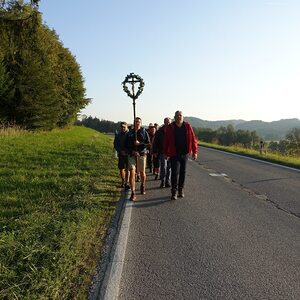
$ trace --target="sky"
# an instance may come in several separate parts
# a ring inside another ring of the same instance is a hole
[[[211,121],[235,119],[272,121],[291,118],[300,118],[300,0],[130,0],[80,0],[41,0],[40,9],[45,24],[56,31],[64,46],[70,50],[80,65],[85,82],[86,96],[92,98],[92,102],[82,110],[81,114],[111,121],[126,121],[132,124],[133,116],[132,100],[124,93],[121,83],[130,72],[141,75],[145,82],[144,90],[136,102],[136,115],[141,117],[146,126],[149,122],[162,124],[165,116],[173,117],[176,110],[181,110],[184,116],[191,116]]]

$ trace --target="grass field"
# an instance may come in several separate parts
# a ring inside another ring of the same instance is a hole
[[[113,154],[112,139],[98,132],[82,127],[73,127],[63,130],[58,130],[46,133],[30,133],[0,136],[0,299],[87,299],[89,283],[99,257],[104,236],[115,210],[115,204],[119,197],[117,164]]]
[[[258,151],[249,149],[243,148],[239,146],[221,146],[219,145],[202,142],[198,142],[199,145],[212,148],[239,154],[259,159],[279,164],[295,168],[300,169],[300,157],[285,156],[277,154],[269,153],[268,152],[260,154]]]

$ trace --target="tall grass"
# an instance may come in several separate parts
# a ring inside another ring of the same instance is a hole
[[[118,189],[116,185],[118,174],[112,148],[112,139],[90,129],[79,127],[73,127],[67,130],[58,130],[48,133],[0,136],[0,299],[86,299],[91,276],[101,251],[101,245],[107,228],[115,209],[115,204],[118,198]]]
[[[271,153],[267,152],[267,151],[260,154],[259,151],[251,149],[244,148],[240,146],[224,146],[213,144],[203,142],[199,142],[199,145],[213,148],[221,150],[239,154],[271,162],[300,169],[300,157],[294,156],[289,156]]]
[[[24,130],[19,126],[13,123],[11,123],[0,121],[0,136],[4,136],[19,135],[24,134],[27,132]]]

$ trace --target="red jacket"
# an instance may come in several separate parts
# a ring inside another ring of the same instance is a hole
[[[175,139],[174,134],[174,130],[175,122],[173,122],[167,126],[164,141],[164,155],[168,156],[169,157],[176,156]],[[183,122],[184,126],[185,126],[186,132],[187,149],[189,154],[197,154],[198,150],[198,147],[197,140],[191,125],[187,122]]]

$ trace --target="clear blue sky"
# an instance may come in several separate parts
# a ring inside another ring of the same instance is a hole
[[[92,102],[81,113],[101,119],[132,122],[133,116],[131,99],[123,92],[121,83],[130,71],[139,74],[145,81],[144,92],[137,101],[137,115],[141,117],[145,126],[150,122],[162,123],[165,116],[173,117],[176,110],[182,110],[185,116],[192,116],[207,120],[222,120],[235,119],[272,121],[287,118],[300,118],[300,0],[294,0],[132,0],[97,0],[81,1],[41,0],[40,8],[45,23],[56,30],[65,47],[69,48],[81,66],[88,97],[93,98]]]

